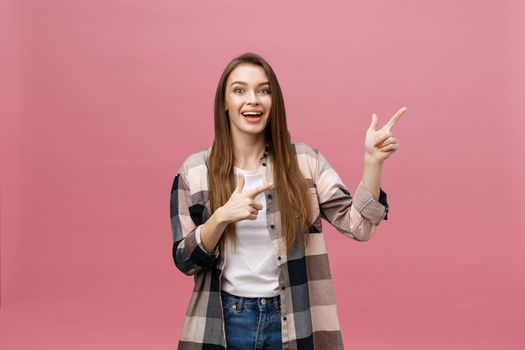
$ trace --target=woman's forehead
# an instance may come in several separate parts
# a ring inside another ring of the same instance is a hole
[[[236,83],[240,84],[257,85],[261,85],[269,82],[266,73],[262,67],[256,65],[250,64],[239,64],[230,74],[227,81],[229,85]]]

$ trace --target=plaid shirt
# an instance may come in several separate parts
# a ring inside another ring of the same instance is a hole
[[[361,180],[353,197],[349,192],[336,172],[322,154],[316,149],[304,143],[291,143],[300,169],[309,184],[313,210],[312,224],[308,230],[309,238],[306,248],[303,235],[299,237],[288,254],[281,232],[280,215],[273,189],[265,190],[267,205],[267,226],[275,251],[280,289],[283,350],[306,349],[343,349],[343,345],[325,242],[322,230],[322,217],[344,235],[358,241],[368,241],[373,235],[382,219],[387,220],[388,206],[386,193],[381,189],[377,201]],[[200,228],[210,216],[210,206],[208,198],[208,167],[207,157],[212,147],[190,155],[183,163],[175,177],[171,191],[170,208],[173,243],[173,257],[176,267],[185,274],[193,276],[195,285],[187,309],[183,328],[178,345],[178,350],[211,349],[226,349],[226,344],[221,296],[221,274],[226,258],[217,245],[211,254],[203,248],[200,238]],[[265,168],[263,180],[265,184],[272,182],[273,154],[268,143],[264,154],[259,161]]]

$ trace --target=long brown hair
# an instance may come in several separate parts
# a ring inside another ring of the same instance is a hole
[[[215,135],[208,162],[209,166],[209,174],[208,179],[210,204],[212,213],[228,201],[236,186],[236,181],[232,163],[234,159],[229,117],[226,113],[224,107],[226,82],[231,72],[240,64],[247,63],[256,65],[263,68],[269,80],[272,100],[268,124],[265,129],[265,139],[268,144],[274,160],[273,173],[273,183],[281,219],[282,234],[285,239],[288,251],[300,234],[305,234],[311,224],[310,220],[312,209],[309,185],[300,170],[293,152],[290,134],[287,128],[285,108],[281,89],[275,74],[270,65],[259,55],[251,52],[247,52],[233,59],[225,68],[220,78],[216,91],[214,111],[214,121]],[[223,251],[225,239],[231,239],[235,247],[236,237],[235,223],[231,223],[226,228],[220,240],[221,251]]]

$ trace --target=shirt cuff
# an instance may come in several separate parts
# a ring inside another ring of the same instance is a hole
[[[364,217],[370,220],[373,224],[378,225],[382,219],[388,220],[388,214],[389,206],[387,200],[387,194],[380,187],[380,193],[378,201],[375,199],[372,193],[366,186],[362,180],[361,180],[357,189],[354,196],[353,201],[356,208],[360,213]]]
[[[201,231],[202,225],[199,225],[196,230],[195,234],[197,243],[198,245],[202,250],[202,251],[211,256],[218,256],[219,251],[218,244],[215,248],[212,253],[209,253],[204,247],[202,243],[201,236]]]

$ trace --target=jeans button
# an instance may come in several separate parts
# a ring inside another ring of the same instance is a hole
[[[266,304],[266,299],[262,298],[264,299],[261,299],[261,302],[263,305]]]

